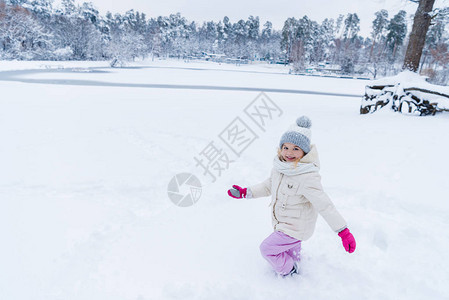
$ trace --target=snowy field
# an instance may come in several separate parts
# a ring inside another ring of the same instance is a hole
[[[294,76],[284,66],[262,65],[237,66],[173,61],[148,61],[123,69],[109,69],[106,63],[0,62],[0,237],[0,299],[10,300],[95,299],[348,299],[448,299],[449,196],[449,113],[433,117],[409,117],[382,110],[372,115],[359,115],[360,101],[367,81],[357,80]],[[268,198],[241,200],[230,199],[225,192],[233,184],[247,186],[267,179],[280,136],[299,115],[308,115],[312,120],[312,139],[320,153],[324,188],[347,221],[357,241],[356,253],[346,254],[338,237],[320,217],[314,236],[303,244],[300,276],[277,278],[259,252],[259,244],[272,231]],[[279,89],[266,94],[283,110],[282,117],[272,119],[265,132],[255,129],[259,137],[213,182],[205,182],[200,200],[194,206],[183,208],[174,205],[167,196],[167,185],[173,176],[182,172],[203,173],[193,160],[212,141],[226,149],[217,136],[258,96],[257,89]],[[325,94],[304,94],[300,91],[308,91]]]

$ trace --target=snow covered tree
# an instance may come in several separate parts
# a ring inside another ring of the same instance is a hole
[[[384,9],[381,10],[375,13],[376,18],[375,19],[372,23],[372,30],[371,34],[372,40],[372,44],[370,52],[370,61],[373,57],[373,53],[375,48],[376,43],[382,43],[382,41],[386,41],[386,31],[389,23],[388,16],[388,11]],[[375,57],[377,58],[380,56],[376,55]],[[376,52],[379,53],[379,51]]]
[[[271,39],[272,39],[273,33],[272,23],[268,21],[263,25],[263,28],[261,32],[260,41],[260,55],[263,59],[268,60],[272,59],[273,55],[269,49],[268,50],[268,45]]]
[[[53,0],[31,0],[27,6],[22,6],[27,8],[34,13],[35,16],[39,19],[45,22],[49,21],[53,14]]]
[[[343,73],[347,74],[351,74],[355,71],[355,66],[358,62],[359,56],[360,55],[359,50],[363,44],[363,39],[358,36],[360,29],[360,20],[357,14],[353,13],[349,13],[344,20],[343,30],[342,37],[335,40],[335,52],[333,56],[333,63],[340,65]]]
[[[340,14],[336,21],[335,30],[335,35],[340,38],[342,38],[343,34],[343,23],[344,15]]]
[[[249,16],[248,21],[247,19],[246,23],[248,30],[248,37],[249,39],[254,41],[258,39],[259,38],[260,28],[260,23],[259,18],[258,16],[254,17],[255,16]]]
[[[426,36],[426,42],[423,51],[423,57],[421,60],[420,72],[429,77],[431,82],[444,85],[449,81],[449,56],[448,52],[449,44],[449,34],[447,29],[449,18],[449,8],[443,8],[438,11],[433,19],[430,27]],[[427,64],[426,69],[424,66]]]
[[[7,4],[3,1],[0,1],[0,57],[4,59],[47,59],[48,56],[52,49],[51,41],[52,35],[48,32],[45,29],[32,14],[31,12],[24,8],[19,6],[12,6]]]
[[[90,21],[92,24],[97,25],[100,19],[98,10],[94,7],[92,3],[89,2],[89,3],[84,2],[79,9],[79,14],[86,20]]]
[[[28,4],[28,0],[8,0],[4,1],[5,0],[1,1],[3,2],[7,5],[14,7],[15,6],[20,6],[24,7],[23,6]]]
[[[298,20],[296,29],[295,38],[297,40],[302,40],[304,45],[306,49],[307,56],[311,56],[309,55],[313,49],[314,38],[316,37],[318,24],[315,22],[311,20],[306,16],[304,16],[304,17]]]
[[[134,60],[137,57],[142,54],[143,50],[145,49],[145,45],[143,40],[143,36],[134,31],[129,29],[125,29],[116,32],[112,34],[110,42],[108,46],[108,54],[112,59],[111,66],[123,66],[128,61]]]
[[[261,34],[261,39],[264,41],[268,41],[271,37],[273,32],[272,23],[270,21],[266,21],[266,22],[263,26],[263,28]]]
[[[169,18],[170,26],[170,30],[168,34],[168,37],[171,42],[172,47],[171,52],[173,56],[181,57],[186,55],[184,48],[191,34],[189,28],[187,20],[178,13],[176,14],[171,14]]]
[[[373,20],[372,25],[372,29],[371,35],[373,39],[374,42],[380,40],[382,36],[384,36],[389,23],[388,18],[388,11],[384,9],[381,10],[375,13],[376,18]]]
[[[245,51],[244,47],[246,46],[246,41],[248,37],[248,30],[246,21],[242,19],[235,23],[234,23],[232,28],[233,30],[233,34],[235,46],[234,51],[233,51],[235,56],[241,57],[245,56],[246,51]]]
[[[224,26],[222,22],[223,21],[219,21],[216,26],[217,30],[217,38],[218,44],[220,49],[222,49],[225,39]]]
[[[207,21],[209,22],[204,22],[202,26],[198,28],[197,37],[198,35],[198,42],[197,40],[198,45],[203,51],[210,52],[210,51],[215,52],[217,51],[216,47],[214,48],[215,41],[219,40],[218,39],[218,32],[216,24],[212,21]]]
[[[232,34],[232,23],[231,25],[230,20],[226,15],[223,19],[223,31],[224,35],[223,35],[225,40],[231,38]]]
[[[247,51],[246,56],[247,56],[251,59],[254,59],[257,55],[258,50],[257,52],[258,41],[260,33],[260,24],[259,17],[249,16],[248,20],[246,21],[247,35],[246,47],[245,47]]]
[[[271,21],[266,21],[263,26],[259,37],[258,42],[257,52],[259,56],[262,60],[271,61],[278,59],[280,55],[280,32],[274,30]]]
[[[99,30],[95,25],[97,19],[95,11],[91,5],[76,6],[73,0],[63,0],[61,9],[57,11],[51,26],[55,34],[55,45],[59,48],[64,48],[69,47],[72,51],[74,59],[85,60],[100,59],[102,56],[103,41]]]
[[[75,15],[77,11],[77,8],[75,4],[74,0],[63,0],[61,1],[62,7],[60,10],[60,13],[67,16],[71,15]]]
[[[407,29],[406,16],[406,11],[401,10],[391,19],[389,24],[387,28],[388,31],[386,39],[387,45],[391,52],[391,61],[393,62],[395,59],[397,48],[402,45],[406,36]]]
[[[288,61],[290,57],[293,45],[296,39],[296,32],[298,24],[298,21],[294,18],[288,18],[284,23],[284,25],[282,31],[281,49],[284,51],[286,61]]]
[[[369,51],[367,65],[368,65],[365,70],[369,71],[373,76],[375,78],[376,78],[380,69],[386,72],[387,65],[388,63],[386,58],[387,56],[386,52],[387,46],[387,29],[390,22],[388,18],[388,10],[380,10],[375,13],[375,18],[372,23],[371,39],[371,44],[369,47]]]
[[[319,29],[316,39],[316,43],[315,50],[317,53],[317,61],[324,61],[328,60],[332,51],[334,51],[335,45],[334,41],[335,39],[335,33],[334,20],[325,18],[323,21]]]
[[[157,19],[151,18],[148,20],[147,27],[147,33],[145,42],[148,48],[148,50],[151,54],[154,60],[155,55],[156,56],[160,56],[162,55],[162,51],[161,42],[162,42],[161,31],[158,25],[158,23]]]
[[[189,31],[191,30],[187,21],[180,13],[172,14],[168,17],[158,17],[157,20],[158,31],[160,32],[160,45],[161,51],[167,55],[172,56],[180,57],[185,55],[184,47],[188,44],[188,41],[192,33]]]
[[[147,26],[146,18],[144,14],[130,10],[123,15],[107,13],[106,16],[105,24],[108,34],[108,38],[106,56],[114,61],[110,65],[117,66],[125,65],[127,61],[133,60],[137,57],[141,56],[144,57],[152,46],[151,44],[147,44],[146,41],[150,42],[150,27]]]
[[[344,25],[343,38],[348,39],[354,39],[357,35],[360,30],[360,20],[357,14],[355,13],[349,13],[344,21]]]

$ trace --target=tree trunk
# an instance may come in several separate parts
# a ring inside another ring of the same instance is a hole
[[[372,57],[373,51],[375,44],[375,39],[374,37],[370,52],[369,61],[370,63],[372,61]]]
[[[411,34],[410,35],[403,66],[403,69],[407,69],[415,72],[418,70],[427,32],[430,25],[431,17],[429,13],[432,11],[435,0],[419,0],[419,4],[416,12],[414,17],[414,21]]]

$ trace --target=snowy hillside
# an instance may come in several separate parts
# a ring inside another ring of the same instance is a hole
[[[25,66],[19,62],[0,67],[0,170],[0,299],[66,300],[73,299],[343,299],[448,299],[449,261],[446,256],[449,245],[449,225],[448,182],[449,114],[442,114],[432,117],[403,116],[386,110],[370,115],[359,115],[359,108],[366,81],[289,75],[284,66],[262,65],[237,66],[171,61],[149,61],[129,68],[112,69],[100,64],[79,63],[65,66],[75,69],[45,68],[39,64]],[[230,199],[225,192],[233,184],[247,186],[267,179],[280,136],[300,114],[312,118],[312,142],[318,145],[322,168],[323,186],[347,222],[357,241],[357,250],[352,255],[345,252],[337,236],[320,217],[314,236],[303,244],[300,276],[277,278],[259,252],[259,243],[272,232],[268,198],[241,200]],[[259,94],[256,89],[279,89],[266,95],[284,112],[269,122],[264,131],[249,122],[258,138],[238,157],[232,154],[218,136],[237,117],[245,117],[244,110]],[[167,193],[167,185],[174,175],[183,172],[196,173],[204,185],[200,199],[195,205],[183,208],[172,204]],[[229,153],[233,161],[213,183],[196,164],[195,159],[211,141]]]

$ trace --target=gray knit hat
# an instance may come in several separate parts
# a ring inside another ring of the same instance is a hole
[[[285,143],[290,143],[294,144],[298,146],[307,154],[310,150],[311,131],[310,128],[312,124],[311,120],[305,116],[301,116],[296,120],[296,124],[291,125],[287,131],[281,137],[279,146],[282,150],[282,145]]]

